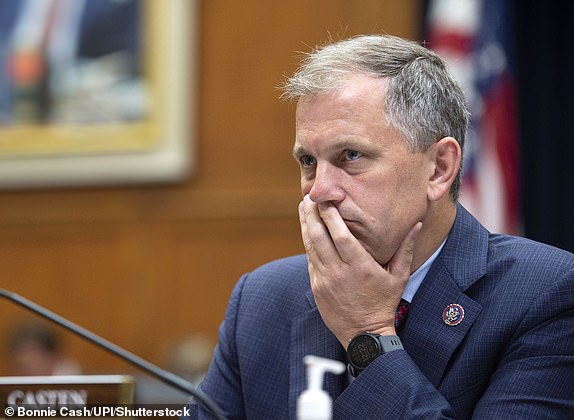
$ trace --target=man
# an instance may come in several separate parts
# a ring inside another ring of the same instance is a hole
[[[272,262],[241,278],[232,294],[211,367],[200,388],[231,418],[267,419],[296,418],[296,400],[306,385],[303,356],[311,354],[348,363],[350,375],[327,375],[324,386],[334,400],[333,418],[363,419],[574,418],[574,255],[521,238],[488,233],[457,201],[465,134],[469,118],[463,94],[437,55],[415,43],[388,36],[360,36],[320,48],[309,55],[297,73],[286,82],[285,98],[297,99],[295,157],[300,164],[303,200],[298,209],[306,254]],[[402,326],[395,324],[396,309],[410,301],[408,316]],[[192,417],[210,416],[205,409],[191,402]]]
[[[7,345],[8,367],[11,375],[18,376],[42,376],[77,375],[81,374],[81,369],[77,361],[67,355],[58,336],[54,330],[44,323],[32,322],[27,322],[16,326],[10,332],[6,340]]]

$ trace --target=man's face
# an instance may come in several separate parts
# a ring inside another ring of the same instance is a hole
[[[52,375],[55,367],[56,361],[55,355],[45,349],[40,345],[36,343],[23,343],[11,356],[11,364],[15,375],[22,376],[41,376]]]
[[[298,101],[296,117],[296,139],[294,147],[294,155],[301,167],[301,186],[303,195],[309,194],[312,201],[319,204],[329,202],[335,205],[350,231],[381,265],[386,265],[408,232],[416,222],[423,219],[427,206],[427,187],[432,171],[428,153],[410,152],[400,132],[386,123],[383,107],[385,81],[364,76],[357,76],[348,80],[344,88],[335,92],[303,97]]]

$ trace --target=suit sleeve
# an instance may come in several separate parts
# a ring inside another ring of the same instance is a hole
[[[240,298],[247,274],[239,280],[233,291],[228,304],[225,319],[220,328],[218,338],[218,343],[214,351],[213,359],[205,378],[199,389],[217,404],[223,411],[226,419],[245,418],[242,394],[241,381],[235,342],[235,330]],[[213,414],[194,399],[186,406],[187,415],[181,419],[211,419],[216,418]]]
[[[404,350],[397,350],[382,355],[354,380],[336,400],[334,404],[334,418],[338,419],[361,418],[408,418],[409,420],[454,419],[455,415],[448,402],[434,387],[427,379]]]

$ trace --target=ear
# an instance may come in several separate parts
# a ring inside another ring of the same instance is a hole
[[[460,146],[454,137],[445,137],[434,144],[429,151],[429,155],[431,171],[427,191],[428,200],[437,201],[449,194],[450,188],[456,177],[460,169],[462,154]]]

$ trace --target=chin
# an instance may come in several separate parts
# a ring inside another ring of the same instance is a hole
[[[382,265],[386,264],[386,262],[382,263],[382,254],[380,250],[379,249],[375,249],[363,241],[359,239],[359,242],[362,246],[378,263]]]

